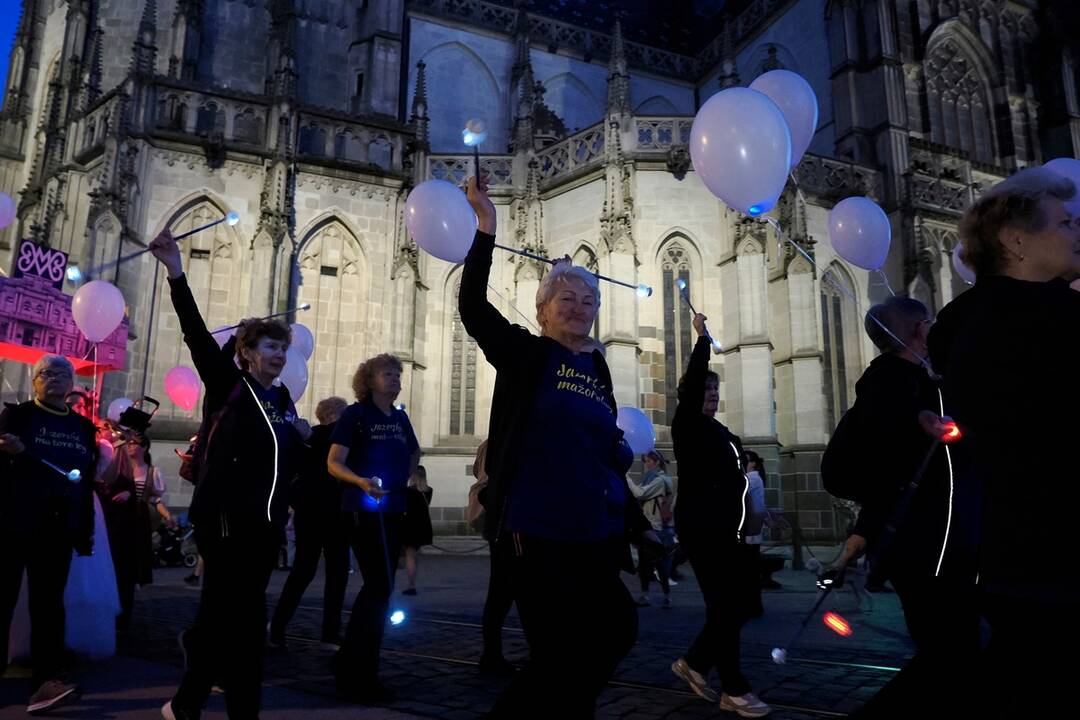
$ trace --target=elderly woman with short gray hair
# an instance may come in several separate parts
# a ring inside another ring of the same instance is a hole
[[[470,178],[467,195],[480,224],[464,266],[459,301],[462,322],[497,372],[491,414],[486,467],[494,499],[487,512],[496,544],[512,543],[513,592],[530,650],[530,661],[497,702],[492,717],[592,717],[599,692],[636,640],[636,607],[619,577],[628,519],[627,501],[637,508],[627,489],[625,475],[634,458],[617,425],[611,375],[602,354],[591,345],[590,335],[601,300],[596,275],[562,260],[542,279],[535,301],[540,336],[509,322],[486,298],[495,238],[496,214],[483,182]]]
[[[1075,184],[1043,167],[1022,170],[989,190],[967,210],[960,224],[963,261],[977,273],[977,283],[942,309],[927,341],[933,368],[944,377],[944,412],[956,421],[965,437],[950,448],[955,472],[951,473],[952,527],[947,529],[951,554],[943,554],[937,572],[954,575],[961,571],[981,588],[983,611],[991,629],[989,651],[993,708],[984,715],[998,717],[1073,711],[1069,688],[1075,674],[1075,650],[1080,641],[1080,584],[1062,561],[1061,549],[1075,544],[1075,529],[1067,514],[1080,505],[1080,476],[1068,453],[1080,437],[1080,295],[1067,284],[1080,276],[1080,219],[1077,215]],[[1046,449],[1063,455],[1058,472],[1032,474],[1031,457]],[[952,547],[978,550],[960,563]]]
[[[70,410],[64,402],[73,385],[74,369],[67,357],[46,354],[35,363],[31,372],[34,398],[26,403],[7,405],[0,415],[0,547],[4,548],[0,556],[0,674],[7,661],[8,633],[25,569],[28,579],[31,626],[32,694],[27,707],[28,712],[44,711],[61,703],[76,692],[76,686],[60,679],[64,663],[65,616],[64,595],[73,549],[81,555],[92,554],[94,523],[92,484],[97,457],[96,430],[91,422]]]

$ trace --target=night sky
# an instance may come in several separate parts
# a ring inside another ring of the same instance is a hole
[[[7,89],[7,78],[11,49],[21,10],[21,0],[0,0],[0,101],[2,101]]]

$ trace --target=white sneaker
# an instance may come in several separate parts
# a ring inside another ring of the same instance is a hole
[[[687,682],[691,689],[699,696],[709,702],[716,702],[718,697],[715,691],[709,687],[706,680],[702,675],[691,668],[683,658],[679,658],[672,664],[671,669],[676,676]]]
[[[77,686],[57,679],[51,679],[42,684],[29,700],[27,707],[27,712],[32,714],[50,709],[66,701],[79,690]]]
[[[723,693],[720,698],[719,705],[721,710],[734,712],[741,717],[755,718],[767,716],[771,711],[771,707],[751,692],[740,696],[733,696]]]

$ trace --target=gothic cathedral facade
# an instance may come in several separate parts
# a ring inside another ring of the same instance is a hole
[[[143,247],[162,227],[181,232],[236,210],[241,222],[194,236],[184,245],[186,271],[211,328],[309,303],[312,309],[296,315],[317,337],[301,412],[310,417],[319,398],[350,395],[351,376],[362,359],[389,350],[405,363],[403,400],[415,425],[436,492],[432,516],[443,532],[460,532],[473,452],[486,433],[494,374],[462,327],[455,305],[461,269],[418,251],[403,227],[402,210],[410,187],[430,177],[461,181],[473,165],[460,131],[471,118],[487,123],[480,161],[492,179],[502,242],[552,257],[567,255],[598,272],[655,288],[651,298],[606,286],[595,334],[607,349],[619,403],[640,407],[653,419],[663,448],[692,334],[673,283],[681,278],[724,346],[712,364],[721,377],[721,418],[769,463],[768,501],[797,519],[807,537],[830,538],[843,520],[818,480],[818,461],[830,432],[853,398],[855,381],[875,352],[861,331],[862,314],[893,287],[938,309],[965,288],[951,266],[959,214],[979,192],[1016,169],[1058,156],[1080,156],[1080,86],[1075,3],[1032,0],[624,0],[23,0],[0,117],[0,189],[18,200],[18,220],[0,234],[0,262],[6,271],[20,237],[70,252],[71,261],[88,268]],[[712,94],[774,68],[798,71],[814,86],[821,107],[818,130],[769,223],[733,212],[708,193],[692,171],[686,145],[695,110]],[[129,303],[128,368],[105,379],[104,399],[162,394],[164,373],[189,361],[162,275],[145,255],[107,274]],[[830,247],[826,228],[829,207],[849,195],[869,195],[886,209],[894,238],[883,277],[848,266]],[[490,299],[517,323],[535,323],[533,300],[544,266],[508,254],[496,257]],[[159,444],[184,443],[199,419],[167,403],[154,422]],[[4,363],[3,398],[12,400],[28,389],[25,369]],[[182,506],[189,491],[173,477],[170,503]]]

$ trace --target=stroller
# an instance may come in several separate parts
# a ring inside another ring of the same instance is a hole
[[[187,568],[195,568],[198,558],[192,539],[193,529],[190,525],[180,524],[173,528],[163,524],[156,529],[157,539],[154,548],[154,556],[156,563],[159,567],[176,567],[182,565]]]

